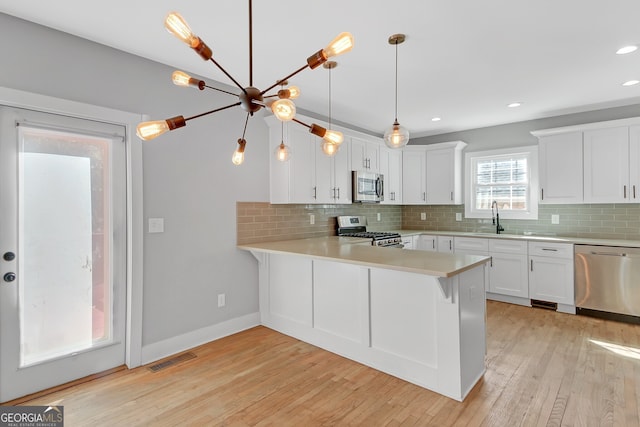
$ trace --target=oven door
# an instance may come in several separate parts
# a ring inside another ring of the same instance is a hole
[[[377,203],[384,200],[384,182],[383,175],[375,173],[356,171],[352,171],[353,195],[353,202],[372,202]]]

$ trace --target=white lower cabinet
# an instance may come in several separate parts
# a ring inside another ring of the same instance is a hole
[[[408,236],[402,235],[404,236],[401,236],[403,247],[405,249],[411,250],[415,249],[415,246],[414,241],[417,236]]]
[[[500,295],[523,298],[523,301],[506,301],[508,302],[521,303],[525,305],[529,305],[528,269],[527,268],[527,242],[523,241],[500,239],[489,239],[489,253],[492,259],[491,264],[491,269],[489,275],[489,292]]]
[[[556,303],[558,311],[575,314],[574,285],[574,277],[573,244],[565,244],[534,242],[529,242],[529,293],[532,300]]]
[[[438,252],[444,252],[453,253],[453,237],[451,236],[438,236],[437,239],[437,244]]]
[[[414,237],[417,241],[415,245],[415,249],[425,251],[438,251],[437,240],[437,236],[433,235],[426,235],[421,234]]]

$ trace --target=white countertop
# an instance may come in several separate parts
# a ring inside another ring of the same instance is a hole
[[[440,277],[451,277],[488,262],[490,257],[408,250],[370,246],[370,239],[364,239],[332,236],[326,237],[238,245],[239,249],[255,252],[259,252],[279,254],[290,254],[319,259],[326,259],[371,267],[410,272]]]

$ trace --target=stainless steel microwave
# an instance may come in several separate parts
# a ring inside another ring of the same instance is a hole
[[[367,202],[378,203],[384,200],[384,178],[382,174],[359,171],[352,171],[352,187],[353,202]]]

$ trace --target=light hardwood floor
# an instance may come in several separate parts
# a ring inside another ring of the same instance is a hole
[[[145,367],[119,372],[23,403],[35,405],[64,404],[66,426],[242,426],[265,425],[285,426],[346,425],[379,426],[385,425],[450,426],[640,426],[640,326],[499,303],[489,301],[488,306],[488,345],[485,375],[464,402],[460,403],[260,326],[194,349],[197,357],[154,373]]]

